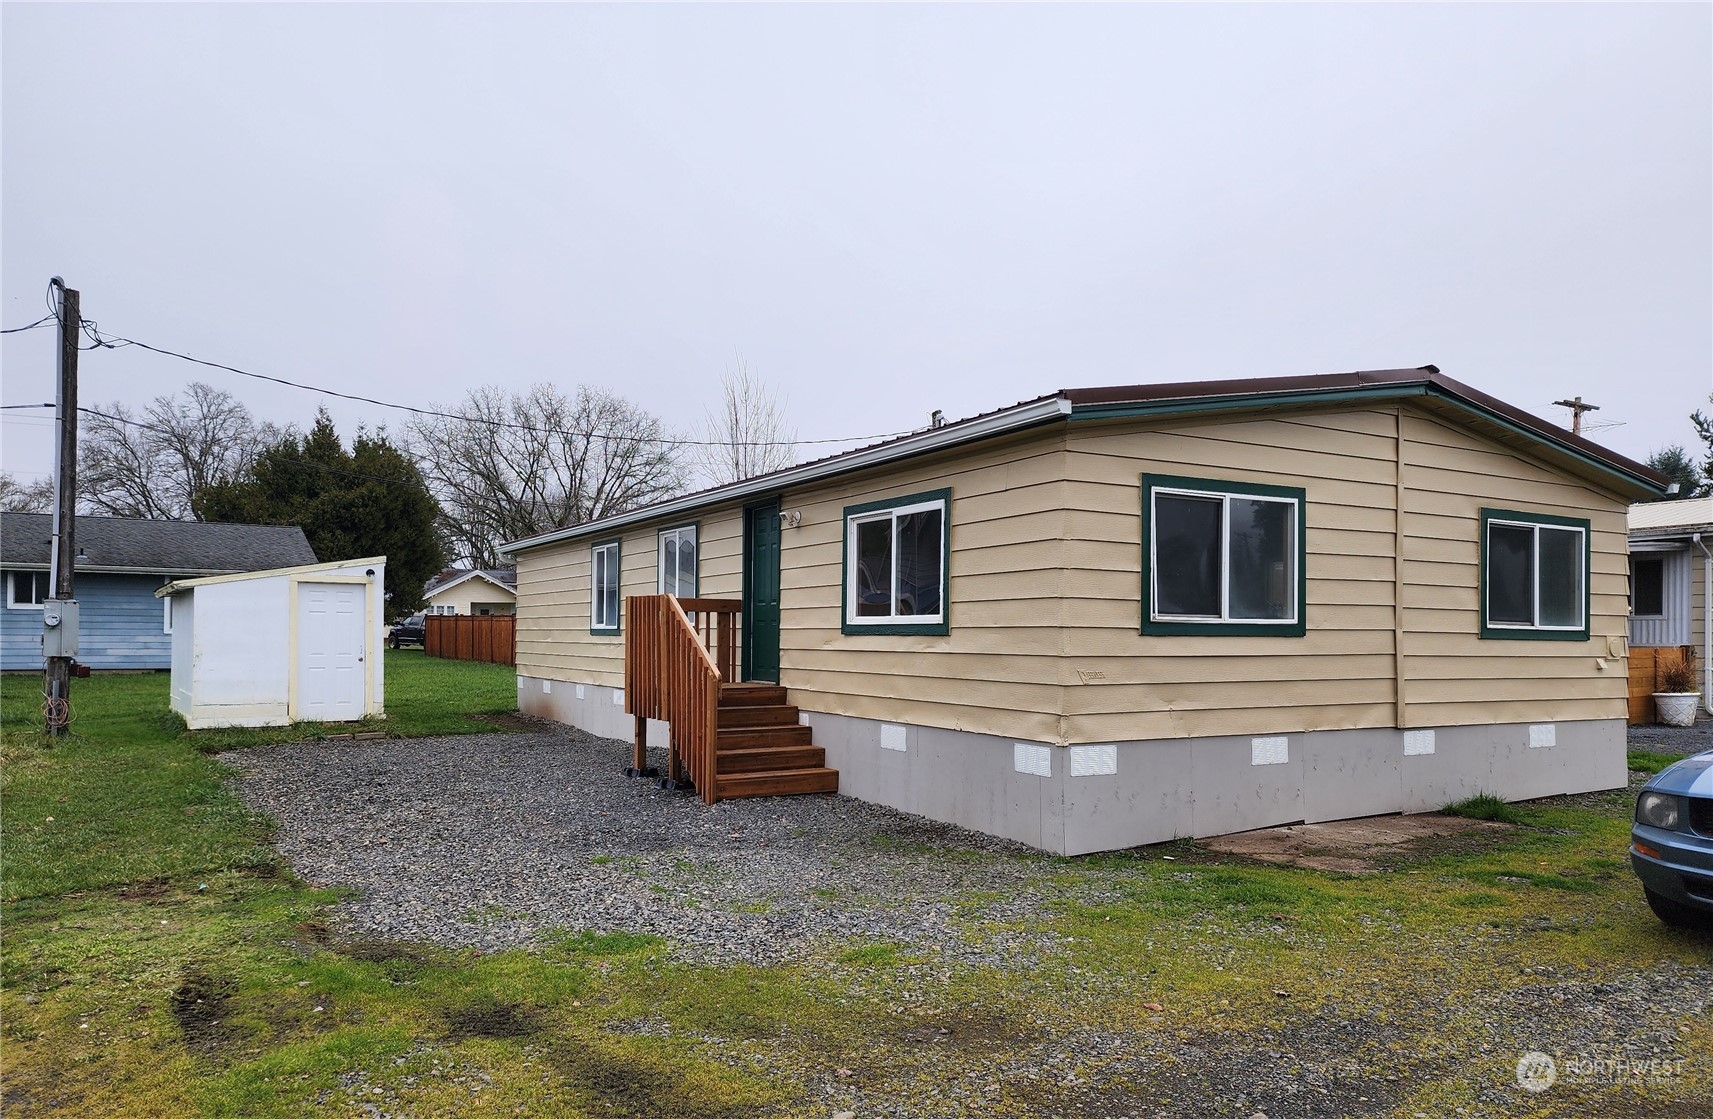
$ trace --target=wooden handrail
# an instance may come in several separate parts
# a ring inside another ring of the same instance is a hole
[[[645,770],[647,719],[660,719],[670,724],[668,780],[682,782],[686,772],[706,804],[713,804],[717,795],[717,726],[720,686],[737,678],[736,618],[741,611],[741,600],[680,599],[670,595],[645,595],[626,598],[625,653],[625,705],[635,720],[635,770]],[[696,612],[695,622],[687,611]]]

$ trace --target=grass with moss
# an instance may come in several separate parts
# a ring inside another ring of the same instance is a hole
[[[1327,1068],[1327,1115],[1678,1114],[1711,1091],[1707,1061],[1639,1098],[1623,1084],[1525,1098],[1515,1087],[1511,1038],[1492,1043],[1494,1007],[1545,982],[1533,970],[1588,982],[1709,965],[1709,944],[1666,930],[1648,915],[1625,863],[1627,794],[1506,807],[1512,825],[1470,845],[1404,854],[1385,873],[1355,876],[1244,862],[1187,843],[1081,858],[981,855],[895,842],[878,844],[890,855],[976,865],[1015,860],[1035,905],[1022,905],[987,881],[947,899],[970,940],[1003,947],[960,961],[914,945],[857,936],[769,966],[687,964],[661,939],[636,930],[564,931],[528,950],[491,954],[335,936],[329,916],[338,894],[300,884],[276,861],[266,821],[249,816],[226,789],[211,750],[318,731],[190,733],[167,715],[164,677],[103,677],[75,684],[76,734],[49,748],[31,726],[37,681],[17,676],[0,681],[4,733],[5,931],[0,1003],[7,1115],[336,1117],[350,1114],[620,1116],[825,1116],[839,1110],[926,1115],[1151,1114],[1225,1090],[1270,1050]],[[515,688],[508,669],[388,653],[388,731],[418,734],[495,729],[468,716],[509,711]],[[1713,1025],[1686,1015],[1677,1043],[1684,1057],[1713,1052]],[[813,893],[828,903],[840,894],[831,882]]]

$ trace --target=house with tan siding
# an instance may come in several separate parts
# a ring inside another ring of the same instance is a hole
[[[1483,791],[1514,800],[1624,785],[1629,503],[1665,493],[1666,480],[1654,471],[1427,368],[1336,375],[1066,390],[966,420],[508,545],[518,560],[517,672],[521,709],[610,737],[669,748],[674,780],[701,783],[704,798],[827,789],[1068,854],[1289,823],[1430,810]]]

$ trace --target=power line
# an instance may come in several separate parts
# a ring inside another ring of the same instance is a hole
[[[16,404],[0,406],[0,410],[26,409],[43,408],[52,408],[56,406],[51,403],[27,404]]]
[[[877,441],[910,434],[906,431],[852,437],[797,440],[700,440],[666,437],[646,438],[595,431],[571,431],[448,412],[389,401],[294,381],[196,357],[117,335],[106,335],[96,331],[91,334],[100,348],[119,348],[133,346],[161,355],[259,380],[323,395],[431,417],[531,433],[613,441],[698,446],[784,446],[857,443]]]
[[[0,334],[18,333],[35,329],[45,326],[56,321],[56,315],[50,314],[32,323],[19,327],[0,330]]]

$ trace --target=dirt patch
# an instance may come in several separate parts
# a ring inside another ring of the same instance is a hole
[[[1480,847],[1515,829],[1508,824],[1428,813],[1416,815],[1375,817],[1356,820],[1282,826],[1208,839],[1205,844],[1213,851],[1273,863],[1354,874],[1376,873],[1406,856],[1437,854]]]
[[[230,977],[214,976],[197,968],[185,973],[181,983],[171,996],[171,1012],[181,1031],[187,1048],[201,1056],[215,1056],[225,1049],[235,1032],[225,1024],[230,1011],[229,1002],[237,986]]]
[[[129,901],[156,902],[162,900],[171,890],[170,884],[164,879],[157,878],[131,883],[115,892],[119,899]]]
[[[445,1015],[450,1035],[454,1041],[472,1038],[503,1039],[533,1036],[543,1029],[534,1011],[528,1008],[491,999],[482,999],[454,1010]]]
[[[574,1037],[561,1037],[549,1052],[550,1061],[583,1098],[585,1113],[598,1119],[669,1116],[679,1119],[734,1119],[755,1114],[754,1106],[708,1099],[677,1071],[635,1053],[616,1052],[613,1047]]]

